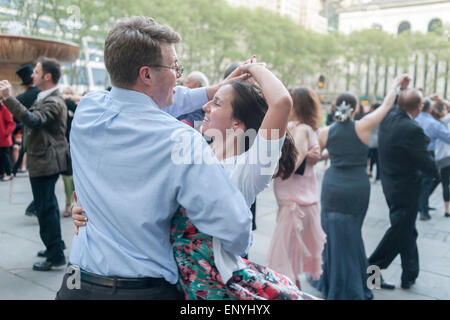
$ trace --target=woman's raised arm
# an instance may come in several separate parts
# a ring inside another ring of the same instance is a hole
[[[268,110],[263,120],[260,130],[262,137],[268,140],[277,140],[284,136],[286,132],[289,115],[293,104],[292,99],[288,91],[281,81],[270,71],[265,68],[264,64],[258,63],[248,63],[240,66],[241,70],[246,73],[249,73],[259,86],[260,87],[268,105]]]
[[[395,101],[397,94],[397,88],[401,85],[407,87],[411,80],[411,79],[407,74],[403,74],[395,79],[393,85],[391,89],[385,98],[382,105],[373,112],[362,118],[362,119],[355,122],[355,129],[358,136],[365,144],[369,144],[370,135],[373,129],[378,126],[387,114],[391,109]]]

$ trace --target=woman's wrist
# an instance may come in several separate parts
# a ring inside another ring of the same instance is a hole
[[[252,63],[247,66],[247,70],[251,73],[255,71],[255,70],[262,69],[266,69],[266,64],[264,63]]]

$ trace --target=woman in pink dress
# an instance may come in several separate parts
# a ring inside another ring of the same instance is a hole
[[[288,128],[294,139],[298,154],[296,165],[296,171],[286,181],[278,178],[274,181],[274,191],[278,203],[277,222],[268,255],[268,266],[272,269],[287,276],[300,287],[299,276],[304,273],[308,273],[315,279],[319,279],[322,271],[322,252],[326,237],[321,225],[319,203],[320,199],[318,186],[314,171],[314,166],[320,159],[320,149],[316,133],[320,125],[321,115],[320,101],[314,91],[306,88],[298,88],[291,91],[293,106],[289,121]]]

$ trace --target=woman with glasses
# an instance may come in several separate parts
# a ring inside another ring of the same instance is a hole
[[[294,169],[296,151],[292,139],[286,132],[288,119],[292,106],[292,99],[283,84],[263,64],[248,62],[240,66],[230,77],[245,73],[257,83],[260,87],[236,81],[219,89],[213,99],[204,106],[205,117],[200,131],[213,139],[211,146],[217,158],[222,164],[231,181],[242,193],[250,208],[258,193],[265,189],[272,178],[278,165],[278,170],[274,176],[284,179],[288,178]],[[184,209],[180,208],[176,214],[172,223],[171,237],[174,248],[174,253],[179,272],[179,287],[187,299],[315,299],[298,289],[290,279],[265,267],[224,251],[220,241],[197,229],[188,218]],[[75,207],[73,214],[75,226],[85,226],[81,207]],[[269,163],[263,165],[262,152],[267,159],[267,150],[270,150]],[[254,135],[247,134],[253,130]]]

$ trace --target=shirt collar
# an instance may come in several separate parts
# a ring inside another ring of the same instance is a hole
[[[129,104],[133,104],[148,105],[160,109],[156,103],[147,95],[137,91],[133,90],[125,89],[112,86],[111,90],[109,95],[111,99],[123,102]]]
[[[434,119],[432,115],[430,113],[424,112],[420,112],[423,113],[423,117],[432,118]]]
[[[44,91],[41,91],[38,95],[36,101],[38,102],[44,99],[50,95],[59,88],[56,86],[52,88]]]
[[[399,108],[397,109],[400,114],[403,114],[409,117],[409,118],[414,120],[414,118],[407,112]]]

